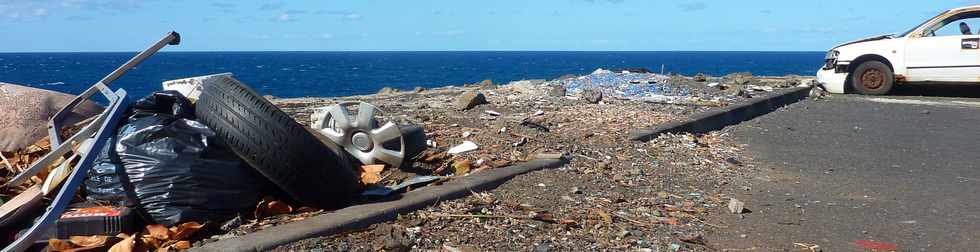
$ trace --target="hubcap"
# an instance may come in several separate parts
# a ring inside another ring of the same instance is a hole
[[[870,90],[878,89],[882,87],[884,83],[884,73],[879,70],[875,69],[869,69],[864,72],[861,77],[861,85]]]
[[[352,135],[352,144],[358,149],[365,152],[370,152],[373,147],[373,142],[370,136],[363,132],[358,132]]]

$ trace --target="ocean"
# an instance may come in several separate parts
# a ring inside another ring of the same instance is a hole
[[[373,93],[385,86],[406,90],[419,86],[427,88],[472,83],[487,79],[500,83],[525,79],[551,79],[568,74],[587,74],[598,68],[610,69],[644,67],[656,72],[662,71],[690,75],[701,73],[718,76],[736,72],[750,72],[756,75],[813,75],[822,64],[824,52],[600,52],[475,51],[471,52],[160,52],[113,83],[112,88],[125,88],[132,97],[140,97],[159,89],[162,81],[217,73],[230,72],[263,95],[272,95],[277,97],[342,96]],[[133,52],[108,53],[0,53],[0,82],[14,83],[75,94],[79,93],[133,56]]]

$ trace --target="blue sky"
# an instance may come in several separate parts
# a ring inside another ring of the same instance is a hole
[[[965,5],[980,4],[980,0],[912,1],[864,0],[780,1],[632,0],[493,0],[489,1],[443,0],[257,1],[129,0],[0,0],[0,52],[71,51],[133,51],[141,49],[171,29],[182,33],[184,44],[167,50],[194,51],[269,51],[432,50],[625,50],[650,51],[690,50],[789,51],[823,51],[837,43],[883,33],[901,32],[946,9]]]

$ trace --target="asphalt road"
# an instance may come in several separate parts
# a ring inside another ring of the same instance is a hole
[[[868,240],[896,244],[899,251],[980,251],[980,129],[980,98],[836,95],[825,100],[805,101],[727,129],[746,145],[746,153],[755,159],[747,162],[764,170],[746,190],[735,195],[753,212],[741,215],[719,214],[719,221],[728,227],[711,236],[709,242],[719,249],[759,251],[782,250],[802,251],[795,243],[818,245],[824,251],[863,251],[857,240]]]

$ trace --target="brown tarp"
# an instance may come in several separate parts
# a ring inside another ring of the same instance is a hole
[[[47,135],[47,125],[49,118],[75,97],[72,95],[19,85],[0,82],[0,152],[12,152],[34,143]],[[65,122],[65,125],[73,124],[99,113],[103,109],[92,102],[86,102],[75,109]]]

